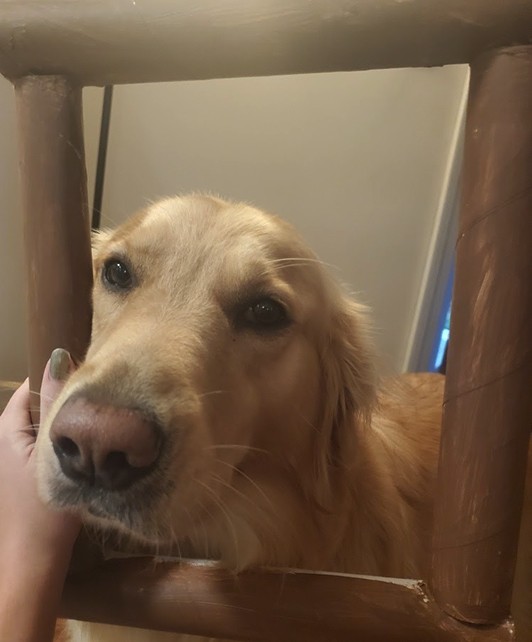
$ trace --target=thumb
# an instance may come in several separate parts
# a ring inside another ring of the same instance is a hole
[[[67,378],[74,369],[74,364],[68,351],[58,348],[53,351],[50,359],[48,362],[44,372],[41,387],[41,401],[40,405],[41,421],[45,419],[51,406],[61,391]]]

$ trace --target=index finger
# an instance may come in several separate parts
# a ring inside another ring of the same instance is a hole
[[[31,423],[30,414],[30,394],[29,379],[26,379],[22,385],[17,389],[11,397],[5,409],[0,418],[1,423],[7,422],[17,424],[23,421],[25,425]]]

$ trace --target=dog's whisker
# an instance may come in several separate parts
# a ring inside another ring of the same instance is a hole
[[[191,515],[189,510],[185,507],[185,512],[186,512],[193,530],[192,536],[188,538],[194,550],[198,550],[202,551],[202,557],[209,558],[210,554],[209,539],[208,537],[204,519],[194,520]],[[201,511],[207,514],[211,520],[215,518],[210,511],[204,506],[202,502],[198,501],[198,505]],[[198,533],[198,521],[202,530],[203,540],[203,544],[201,547],[201,539]]]
[[[219,444],[217,445],[212,445],[205,447],[205,450],[235,449],[239,449],[247,451],[270,455],[273,453],[265,449],[258,448],[242,444]]]
[[[239,552],[238,539],[235,527],[226,507],[221,500],[214,490],[207,484],[200,480],[195,481],[204,488],[211,496],[214,502],[218,507],[225,518],[227,522],[229,528],[232,534],[235,550],[235,559],[238,560],[240,556],[239,557]]]
[[[50,395],[46,395],[37,390],[29,389],[30,395],[35,396],[43,400],[52,402],[57,398]]]
[[[294,405],[296,404],[291,404],[293,408],[295,408],[298,415],[303,421],[303,422],[318,434],[320,433],[320,430],[311,422],[309,418],[305,416],[301,410]]]
[[[204,545],[205,553],[206,557],[210,557],[211,553],[210,551],[211,549],[204,519],[201,519],[200,522],[203,532]],[[198,501],[198,505],[201,511],[207,514],[209,518],[214,524],[215,518],[212,512],[200,501]]]
[[[32,438],[35,439],[40,429],[40,424],[29,424],[20,429],[20,431],[25,433]]]
[[[287,269],[294,267],[298,267],[302,264],[298,263],[288,263],[278,266],[276,266],[276,270]]]
[[[202,527],[204,544],[205,555],[208,559],[211,555],[211,548],[209,542],[206,525],[204,520],[201,520],[200,523]],[[203,504],[203,502],[199,502],[199,506],[201,510],[206,512],[212,519],[212,514],[208,510]]]
[[[199,541],[198,533],[197,529],[197,525],[193,519],[191,514],[187,507],[186,506],[182,507],[184,508],[186,514],[189,521],[190,527],[193,529],[192,538],[195,541]],[[176,538],[176,541],[179,548],[179,543]],[[195,546],[193,547],[196,549],[199,547]],[[191,539],[189,535],[189,540]]]
[[[318,258],[304,257],[283,257],[285,258],[273,259],[269,260],[269,264],[276,264],[280,263],[293,262],[294,264],[299,263],[304,264],[304,263],[324,265],[325,266],[334,268],[335,266],[324,261]]]
[[[116,225],[116,221],[112,220],[110,216],[105,214],[106,213],[99,211],[100,217],[101,224],[102,222],[105,227],[113,227]],[[101,231],[106,231],[104,230],[97,230],[96,234]]]
[[[240,475],[250,483],[263,497],[270,506],[274,509],[274,506],[270,499],[263,490],[250,476],[245,473],[239,468],[229,463],[219,459],[217,459],[218,462],[232,469],[236,473]]]
[[[268,511],[261,503],[257,503],[253,498],[240,491],[232,485],[227,482],[218,475],[211,473],[210,476],[211,478],[229,491],[230,491],[253,507],[254,511],[258,511],[269,525],[274,525],[272,519],[272,518],[275,513],[274,511]],[[262,493],[265,497],[267,502],[273,510],[273,503],[269,501],[269,500],[264,493]]]
[[[225,480],[220,476],[212,472],[209,475],[209,477],[225,488],[229,490],[239,496],[239,497],[252,504],[254,503],[252,498],[247,496],[241,491],[240,491]],[[220,463],[225,463],[224,461]]]
[[[198,399],[200,399],[208,396],[224,394],[229,394],[229,391],[225,390],[215,390],[203,393],[202,393],[198,395]]]

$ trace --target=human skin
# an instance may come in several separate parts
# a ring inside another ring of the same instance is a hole
[[[53,640],[55,624],[62,591],[74,543],[80,528],[80,521],[76,516],[50,507],[41,501],[37,489],[35,462],[35,448],[36,430],[31,422],[29,383],[27,379],[13,395],[0,419],[0,639],[12,642],[48,642]],[[41,419],[45,418],[51,404],[63,387],[63,381],[73,367],[69,354],[61,349],[55,350],[44,372],[40,394]]]

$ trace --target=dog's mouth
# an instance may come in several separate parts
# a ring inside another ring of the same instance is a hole
[[[170,504],[175,492],[175,483],[160,472],[153,480],[145,480],[138,488],[133,487],[126,491],[112,491],[99,487],[72,483],[60,475],[49,485],[49,495],[54,504],[77,513],[81,516],[93,546],[100,551],[100,557],[109,558],[120,556],[152,555],[177,558],[201,558],[218,557],[209,543],[203,519],[212,516],[208,510],[205,515],[201,507],[186,506],[187,502],[183,501],[183,511]]]
[[[100,485],[80,480],[76,481],[66,478],[62,471],[57,469],[48,485],[48,492],[51,502],[59,507],[79,513],[85,522],[99,529],[120,531],[140,540],[158,542],[163,535],[156,516],[163,510],[162,506],[173,491],[173,482],[165,476],[163,467],[151,472],[151,476],[126,489],[110,489]]]

